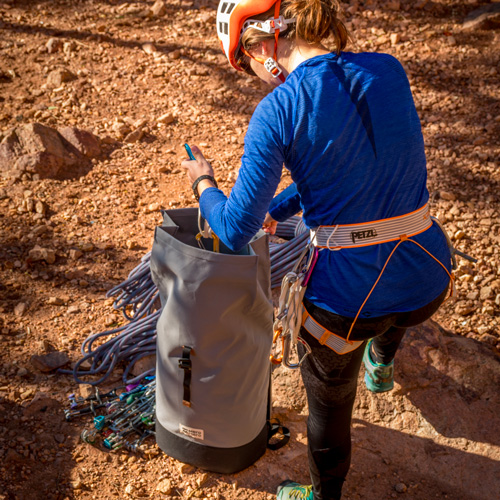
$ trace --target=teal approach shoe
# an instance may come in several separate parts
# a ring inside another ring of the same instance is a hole
[[[311,485],[305,486],[290,480],[286,480],[278,486],[277,493],[277,500],[313,500],[313,494]]]
[[[372,361],[370,354],[372,342],[372,338],[366,346],[363,357],[363,361],[365,366],[365,375],[364,379],[367,388],[372,392],[378,393],[385,392],[392,390],[394,386],[394,361],[388,364],[376,363]]]

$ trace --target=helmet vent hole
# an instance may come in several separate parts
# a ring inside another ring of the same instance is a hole
[[[219,32],[224,34],[227,35],[228,33],[228,23],[219,22]]]
[[[231,3],[229,6],[229,8],[227,12],[228,16],[231,13],[236,4],[235,3]]]
[[[221,13],[224,14],[228,5],[227,1],[225,4],[224,2],[221,8]]]

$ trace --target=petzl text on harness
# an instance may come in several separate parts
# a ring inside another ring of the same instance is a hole
[[[270,292],[270,263],[267,236],[262,232],[248,245],[237,253],[232,252],[220,241],[218,253],[213,251],[214,239],[204,239],[204,249],[199,247],[196,237],[199,233],[197,208],[165,211],[163,225],[156,228],[151,258],[152,277],[161,294],[162,310],[157,327],[156,440],[161,449],[171,457],[214,472],[233,473],[250,466],[265,452],[268,438],[270,372],[269,355],[272,339],[273,308]]]

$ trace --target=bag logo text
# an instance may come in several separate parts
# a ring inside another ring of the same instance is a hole
[[[204,430],[200,429],[191,428],[183,425],[184,424],[179,424],[179,431],[180,433],[192,438],[200,440],[204,440]]]

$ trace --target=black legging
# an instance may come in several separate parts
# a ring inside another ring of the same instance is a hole
[[[315,500],[337,500],[341,498],[341,489],[350,466],[351,448],[350,430],[352,410],[356,394],[358,375],[366,342],[355,350],[343,355],[339,355],[328,347],[321,344],[302,327],[299,335],[310,345],[312,352],[301,365],[301,373],[308,399],[309,413],[307,425],[309,466]],[[364,340],[374,338],[373,342],[377,361],[387,364],[392,360],[408,327],[415,326],[430,318],[443,302],[447,293],[447,288],[440,296],[427,305],[415,311],[404,313],[395,313],[376,318],[358,319],[351,335],[351,340]],[[345,337],[350,329],[353,319],[337,315],[317,307],[305,299],[304,304],[310,315],[323,326],[329,330]],[[304,356],[304,347],[299,343],[299,355]]]

